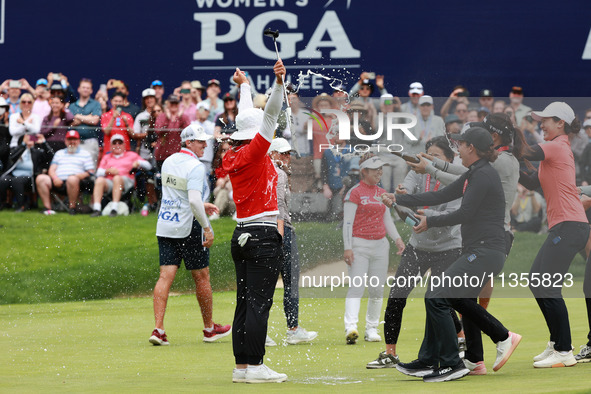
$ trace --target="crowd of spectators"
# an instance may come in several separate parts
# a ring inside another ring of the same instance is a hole
[[[54,214],[55,198],[65,197],[68,202],[67,209],[72,214],[86,212],[98,216],[110,199],[115,204],[135,193],[144,213],[157,210],[159,169],[166,158],[180,149],[180,131],[192,123],[200,124],[208,134],[215,137],[201,159],[210,175],[212,198],[218,204],[222,215],[232,215],[235,211],[229,179],[219,165],[228,145],[223,139],[235,130],[235,120],[238,110],[235,86],[223,95],[219,80],[211,79],[203,86],[200,81],[184,80],[167,95],[168,86],[156,79],[142,92],[142,102],[137,104],[130,101],[130,86],[118,79],[111,79],[97,88],[90,79],[83,79],[74,87],[64,74],[52,72],[32,85],[24,79],[4,81],[0,86],[0,208],[12,207],[18,212],[38,206],[37,196],[41,199],[44,214]],[[472,98],[465,87],[457,85],[439,108],[420,82],[409,83],[407,99],[389,94],[384,76],[363,72],[353,87],[336,86],[329,92],[323,92],[314,97],[302,97],[296,88],[288,85],[291,119],[284,110],[279,118],[276,135],[289,141],[298,153],[292,162],[293,192],[315,194],[315,198],[324,200],[325,219],[334,220],[342,217],[342,199],[348,188],[358,182],[359,158],[355,148],[359,144],[401,144],[407,154],[417,154],[430,138],[459,132],[467,122],[480,121],[490,113],[504,113],[523,131],[528,144],[543,142],[539,124],[529,114],[531,108],[524,104],[524,89],[518,86],[508,89],[506,97],[495,97],[491,89],[482,89],[478,97]],[[591,182],[591,109],[585,113],[583,129],[570,140],[576,162],[578,184],[587,185]],[[412,113],[418,121],[409,131],[418,139],[413,141],[396,132],[389,141],[385,132],[373,142],[359,136],[378,134],[388,120],[384,113]],[[404,160],[392,155],[382,177],[382,186],[391,193],[409,170]],[[336,115],[323,114],[316,122],[311,115],[329,109],[341,110],[350,116],[351,140],[339,140]],[[266,96],[253,90],[255,106],[265,107]],[[116,215],[119,210],[114,205],[107,214]],[[516,213],[516,219],[532,216]],[[513,207],[520,208],[517,199]],[[84,204],[83,193],[88,195]]]

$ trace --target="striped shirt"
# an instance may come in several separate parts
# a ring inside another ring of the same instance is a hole
[[[71,175],[79,174],[85,172],[92,172],[94,169],[94,162],[89,152],[80,148],[78,148],[75,154],[69,154],[67,149],[60,149],[54,156],[51,165],[57,165],[56,173],[57,177],[64,181]]]

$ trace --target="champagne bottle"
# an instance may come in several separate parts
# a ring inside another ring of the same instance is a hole
[[[395,203],[392,206],[396,211],[401,219],[402,220],[407,224],[414,227],[420,223],[420,221],[415,215],[413,211],[409,208],[401,206]]]
[[[420,163],[420,159],[415,155],[413,155],[407,154],[403,152],[399,152],[395,151],[397,152],[391,152],[395,155],[400,157],[406,161],[408,161],[412,163]]]

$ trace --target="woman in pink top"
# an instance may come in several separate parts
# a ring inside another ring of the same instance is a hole
[[[531,266],[529,281],[531,289],[542,312],[550,332],[550,340],[545,350],[534,358],[534,367],[541,368],[572,366],[577,364],[572,352],[570,328],[567,308],[561,294],[561,287],[573,258],[579,250],[583,249],[589,237],[589,225],[576,187],[574,159],[568,138],[568,134],[580,132],[580,125],[571,107],[563,102],[553,102],[542,111],[532,111],[531,116],[540,122],[546,144],[532,146],[533,153],[525,155],[528,160],[540,161],[538,173],[531,176],[521,174],[520,181],[525,187],[531,190],[541,186],[547,202],[548,236]]]
[[[361,181],[349,190],[344,200],[344,220],[343,224],[344,258],[345,262],[348,266],[348,273],[351,280],[345,303],[345,314],[344,319],[347,344],[355,344],[358,337],[357,325],[361,299],[367,285],[369,294],[365,331],[365,340],[371,342],[381,342],[377,329],[380,319],[383,296],[383,286],[386,279],[389,260],[389,244],[386,233],[395,241],[399,256],[404,250],[404,242],[399,236],[390,213],[382,202],[382,196],[386,191],[377,185],[381,179],[384,162],[378,157],[372,154],[366,154],[360,161]]]

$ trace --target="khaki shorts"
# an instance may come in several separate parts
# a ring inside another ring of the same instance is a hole
[[[124,176],[123,177],[124,182],[123,185],[123,194],[127,193],[130,189],[134,187],[135,183],[135,181],[128,177]],[[113,189],[113,181],[110,179],[105,179],[106,185],[105,193],[111,193]]]

